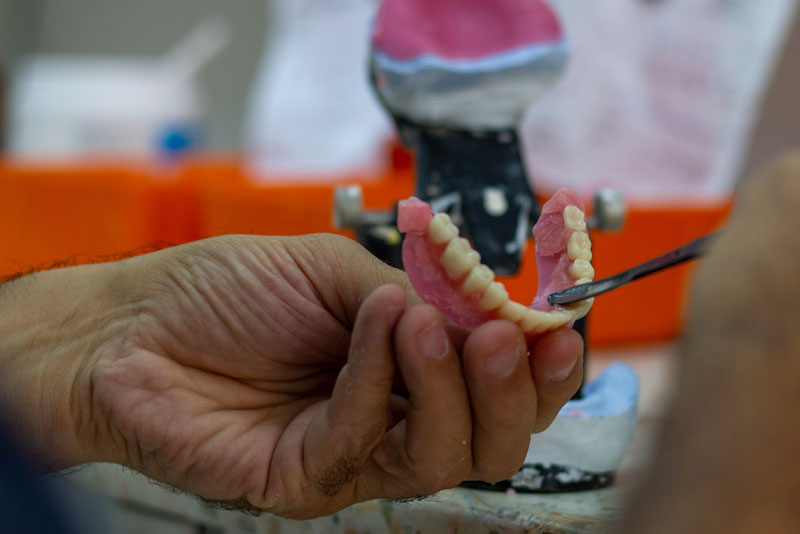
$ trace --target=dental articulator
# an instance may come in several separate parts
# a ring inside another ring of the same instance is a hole
[[[590,232],[619,230],[625,222],[625,201],[619,193],[606,190],[595,195],[592,216],[586,218],[580,198],[570,191],[560,192],[541,207],[526,169],[518,128],[528,107],[555,85],[567,66],[568,44],[556,12],[543,0],[383,0],[372,27],[369,75],[378,99],[394,121],[400,140],[415,154],[415,198],[401,202],[395,212],[365,212],[359,186],[341,186],[335,193],[335,214],[338,227],[354,229],[361,243],[383,260],[406,270],[419,296],[435,305],[451,320],[469,329],[495,317],[516,321],[530,337],[569,324],[585,336],[586,317],[597,288],[619,287],[648,270],[653,271],[700,254],[707,240],[632,273],[623,273],[613,280],[592,282]],[[611,366],[567,403],[549,429],[533,436],[523,468],[509,480],[494,484],[474,480],[464,485],[485,489],[527,492],[559,492],[591,489],[611,485],[636,425],[638,380],[630,367],[618,363]],[[514,302],[494,276],[513,276],[519,272],[525,248],[533,235],[540,283],[532,305]],[[405,244],[398,239],[398,231],[405,234]]]

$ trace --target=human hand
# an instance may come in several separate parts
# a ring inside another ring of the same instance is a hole
[[[427,495],[467,479],[500,480],[512,475],[523,462],[531,432],[543,430],[581,383],[581,337],[569,330],[557,331],[539,340],[529,359],[522,333],[511,323],[499,321],[486,324],[459,343],[457,335],[446,336],[443,320],[433,307],[417,304],[403,272],[387,267],[349,239],[321,235],[294,238],[228,237],[208,240],[92,269],[113,269],[102,292],[107,323],[74,374],[69,418],[78,431],[80,461],[112,461],[132,467],[151,477],[210,499],[299,519],[327,514],[359,501],[377,498],[403,499]]]

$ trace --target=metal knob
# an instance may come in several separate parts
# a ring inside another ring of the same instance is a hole
[[[342,185],[335,188],[334,195],[333,217],[334,227],[338,229],[350,229],[357,230],[363,227],[386,226],[395,226],[394,212],[388,211],[365,211],[363,205],[363,193],[360,185]]]
[[[626,203],[622,194],[618,191],[610,189],[602,189],[594,196],[594,213],[588,222],[588,226],[592,229],[606,231],[618,231],[623,227],[626,219],[627,209]]]
[[[364,213],[363,206],[363,195],[361,187],[357,185],[345,185],[341,186],[337,186],[334,192],[334,207],[333,211],[334,223],[334,227],[338,229],[353,229],[357,228],[361,225]]]

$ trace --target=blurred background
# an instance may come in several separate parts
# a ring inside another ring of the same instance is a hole
[[[212,0],[0,0],[0,69],[7,84],[15,68],[31,56],[58,54],[158,58],[164,55],[208,17],[224,18],[230,29],[227,43],[197,75],[197,82],[207,96],[207,121],[205,147],[216,150],[240,150],[243,144],[245,110],[264,50],[265,38],[269,25],[267,1],[261,0],[238,0],[231,2]]]
[[[191,38],[192,32],[210,21],[219,43],[207,57],[195,58],[201,63],[192,75],[190,92],[178,96],[196,101],[185,114],[202,120],[202,127],[193,133],[192,142],[206,151],[242,154],[257,142],[272,143],[262,131],[268,128],[263,114],[276,109],[263,94],[266,89],[277,89],[269,76],[279,76],[285,49],[294,47],[294,58],[307,60],[312,54],[312,44],[303,51],[285,35],[302,35],[303,42],[315,40],[309,28],[324,30],[326,17],[330,28],[341,28],[336,40],[327,39],[362,60],[366,47],[367,33],[348,37],[342,24],[352,20],[350,29],[356,29],[376,7],[377,0],[356,0],[324,3],[302,0],[293,3],[280,0],[238,0],[230,3],[211,0],[126,1],[119,0],[0,0],[0,72],[2,147],[9,148],[10,136],[11,105],[45,110],[46,104],[39,100],[11,103],[12,89],[17,82],[25,89],[50,81],[69,85],[83,76],[110,74],[90,69],[78,61],[66,66],[41,64],[56,55],[61,61],[94,59],[159,61]],[[791,58],[798,30],[789,31],[789,44],[784,43],[793,16],[795,0],[775,0],[743,7],[746,3],[723,0],[697,1],[695,10],[686,10],[686,2],[667,0],[629,0],[615,2],[619,28],[632,21],[639,28],[627,30],[628,38],[611,38],[606,48],[620,58],[640,57],[647,44],[635,35],[657,30],[661,40],[664,32],[676,32],[657,11],[671,11],[683,20],[700,20],[696,13],[710,14],[714,21],[728,25],[724,33],[707,25],[708,42],[725,40],[731,57],[750,49],[762,65],[758,76],[742,71],[741,78],[749,78],[754,105],[764,84],[769,91],[765,112],[755,117],[760,129],[753,150],[741,168],[747,173],[758,163],[797,141],[797,108],[789,100],[798,83],[800,67]],[[571,41],[598,41],[599,34],[615,27],[604,22],[602,12],[575,6],[575,1],[559,0],[552,2],[562,10]],[[580,70],[591,62],[586,56],[572,55]],[[321,101],[327,99],[324,87],[313,87]],[[371,129],[387,136],[388,124]],[[351,88],[366,84],[364,80],[350,80]],[[785,58],[774,71],[771,63],[781,57]],[[633,12],[636,4],[652,13]],[[612,62],[606,66],[613,76],[617,66]],[[698,33],[687,23],[686,35]],[[667,35],[666,48],[677,36]],[[254,114],[260,114],[261,123],[254,124]],[[270,49],[278,48],[278,56],[270,56]],[[63,71],[66,67],[74,68],[68,77]],[[292,83],[296,91],[306,84]],[[682,67],[673,62],[676,72]],[[253,96],[258,88],[262,96]]]
[[[0,0],[0,278],[49,266],[53,261],[90,262],[155,244],[165,246],[227,233],[294,234],[333,231],[354,237],[353,231],[333,225],[334,190],[342,184],[360,184],[366,209],[388,210],[414,190],[413,155],[398,145],[391,122],[373,97],[367,75],[370,24],[379,0]],[[570,62],[563,79],[532,108],[520,128],[529,174],[540,197],[566,185],[590,199],[599,187],[614,187],[629,201],[627,223],[618,234],[593,234],[597,278],[610,275],[720,227],[733,207],[737,183],[785,151],[800,149],[800,27],[796,0],[604,0],[554,0],[570,43]],[[279,532],[278,520],[227,514],[186,496],[170,494],[115,467],[95,466],[75,476],[96,491],[85,498],[101,503],[115,532]],[[690,265],[636,283],[597,300],[588,326],[590,347],[666,346],[680,334]],[[531,252],[518,278],[505,281],[516,301],[531,297],[535,270]],[[329,532],[332,525],[319,523],[317,532]]]

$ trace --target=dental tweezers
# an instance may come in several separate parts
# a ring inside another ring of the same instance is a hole
[[[715,232],[693,241],[639,265],[617,274],[603,279],[569,288],[549,295],[547,300],[552,304],[568,304],[594,297],[623,286],[635,280],[698,257],[706,253],[720,232]]]

